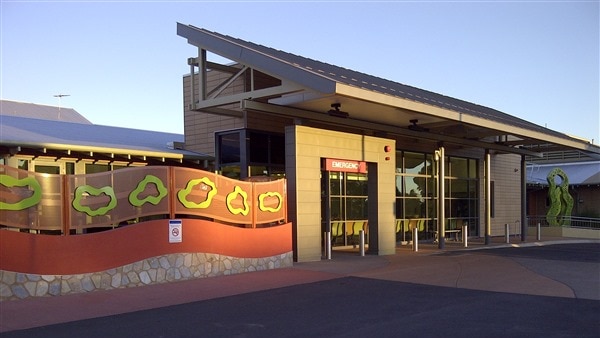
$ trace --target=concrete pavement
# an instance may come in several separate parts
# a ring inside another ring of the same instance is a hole
[[[469,320],[469,330],[460,326],[456,336],[483,330],[490,336],[489,330],[503,326],[502,318],[508,314],[498,315],[500,309],[519,317],[519,325],[513,333],[534,335],[530,330],[552,336],[576,332],[581,336],[600,336],[600,324],[597,319],[600,307],[600,241],[551,239],[541,242],[517,242],[507,245],[496,239],[489,247],[472,240],[469,249],[458,243],[448,243],[442,252],[433,244],[420,244],[419,251],[414,253],[409,246],[398,247],[396,256],[359,256],[356,249],[333,252],[333,260],[295,264],[293,268],[273,270],[142,287],[0,303],[0,331],[3,337],[53,337],[85,333],[86,337],[110,335],[115,336],[166,337],[197,336],[189,325],[199,319],[182,320],[190,310],[210,322],[204,336],[261,336],[266,335],[301,336],[305,334],[327,334],[339,337],[377,331],[380,336],[395,336],[395,326],[400,325],[404,332],[413,332],[418,335],[437,330],[454,317],[474,318],[486,314],[492,318],[484,321]],[[420,321],[429,322],[428,326],[404,321],[417,313],[428,313],[434,317]],[[371,312],[368,317],[381,323],[376,325],[353,319],[352,315],[366,317],[362,311],[355,313],[357,306]],[[541,310],[556,309],[540,319],[544,325],[526,319]],[[160,323],[168,317],[177,322],[177,329],[164,330]],[[304,323],[293,332],[280,328],[296,325],[297,320]],[[116,323],[138,331],[110,331],[119,327]],[[351,330],[343,325],[353,323],[365,326]],[[452,307],[452,313],[440,315],[439,310]],[[239,321],[228,319],[231,313],[237,313]],[[256,327],[248,324],[246,320],[263,323]],[[329,319],[314,318],[318,314]],[[224,317],[219,325],[219,314]]]

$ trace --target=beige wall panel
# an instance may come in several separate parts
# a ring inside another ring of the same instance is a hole
[[[516,229],[520,234],[521,204],[520,193],[521,189],[520,166],[521,156],[517,155],[502,154],[492,156],[491,177],[495,185],[495,194],[494,198],[495,212],[495,216],[492,220],[491,236],[502,236],[505,232],[505,224],[509,224],[509,229],[512,234]],[[518,226],[515,226],[518,220],[519,222]]]
[[[491,236],[503,236],[505,233],[505,224],[509,223],[509,229],[512,234],[516,233],[520,234],[521,206],[521,182],[520,178],[521,156],[512,154],[492,154],[491,159],[490,175],[492,183],[494,181],[494,194],[492,197],[493,202],[494,214],[491,220]],[[485,236],[485,188],[484,161],[482,158],[479,163],[480,173],[480,236]]]
[[[336,158],[374,162],[378,164],[378,199],[377,212],[379,241],[378,239],[379,254],[395,254],[395,238],[393,204],[395,200],[395,166],[392,153],[390,161],[385,161],[384,145],[389,145],[394,148],[395,144],[393,140],[337,132],[301,126],[288,126],[286,130],[286,136],[288,160],[286,164],[286,173],[296,173],[288,175],[288,181],[289,193],[295,195],[289,200],[294,202],[296,208],[292,217],[296,223],[297,261],[309,261],[322,259],[321,208],[320,202],[321,196],[320,174],[321,166],[321,158]],[[369,230],[376,228],[374,224]]]

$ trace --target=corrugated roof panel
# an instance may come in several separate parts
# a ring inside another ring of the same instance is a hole
[[[0,100],[0,115],[13,116],[17,116],[29,118],[60,121],[85,124],[93,124],[74,109],[70,108],[35,104],[4,100]]]
[[[527,170],[527,183],[547,185],[547,176],[554,168],[560,168],[564,171],[568,178],[570,185],[595,185],[600,184],[600,161],[594,161],[590,162],[583,162],[554,164],[545,164],[541,165],[537,164],[528,165]]]
[[[0,144],[7,144],[14,145],[25,144],[30,145],[59,144],[67,146],[84,146],[122,149],[126,151],[141,151],[180,154],[192,156],[209,157],[208,155],[177,149],[171,149],[168,144],[174,142],[184,142],[184,136],[180,134],[159,132],[108,126],[36,119],[13,116],[2,116],[0,126]]]

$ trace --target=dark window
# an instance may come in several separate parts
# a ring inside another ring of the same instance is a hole
[[[86,174],[90,174],[104,172],[110,171],[110,167],[109,165],[101,164],[89,164],[89,163],[85,165],[85,172]]]
[[[270,162],[273,164],[285,165],[285,137],[280,135],[271,135],[270,145],[271,153],[271,157]]]
[[[235,133],[230,133],[218,135],[218,147],[220,163],[236,163],[240,162],[240,132],[233,132]]]
[[[255,132],[250,132],[248,141],[249,149],[250,163],[269,163],[269,135]]]

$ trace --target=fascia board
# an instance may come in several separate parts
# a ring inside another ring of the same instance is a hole
[[[123,155],[142,156],[175,159],[181,159],[185,156],[181,153],[162,152],[133,149],[116,148],[93,146],[69,144],[41,143],[23,142],[2,142],[2,145],[11,146],[18,146],[32,148],[42,148],[56,150],[69,150],[79,152],[107,153]]]
[[[502,133],[511,134],[523,137],[535,139],[564,146],[583,151],[595,153],[600,153],[600,149],[582,141],[566,139],[543,133],[515,126],[454,111],[431,105],[389,95],[375,92],[352,86],[340,83],[337,83],[336,90],[336,94],[384,105],[410,110],[429,115],[474,125],[481,126],[493,130],[502,131]]]

